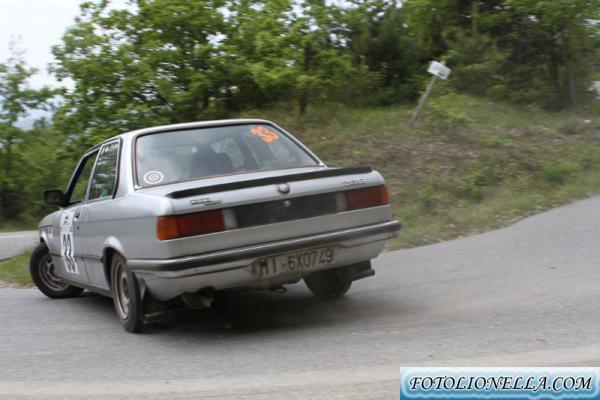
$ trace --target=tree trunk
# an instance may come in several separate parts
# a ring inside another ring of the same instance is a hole
[[[561,37],[562,35],[562,54],[563,60],[566,70],[566,77],[568,88],[570,105],[573,111],[577,111],[578,107],[577,85],[576,80],[575,73],[575,69],[573,59],[573,55],[570,48],[567,35],[563,31]]]
[[[477,0],[472,0],[471,3],[471,25],[473,37],[478,35],[478,28],[479,6],[479,1]]]
[[[567,64],[567,73],[568,77],[569,95],[570,99],[571,107],[573,111],[578,111],[579,107],[578,101],[577,86],[576,78],[575,76],[573,64],[570,59]]]
[[[305,114],[308,106],[308,94],[305,90],[300,96],[299,107],[300,114],[303,115]]]
[[[9,133],[4,143],[5,156],[4,165],[4,173],[0,183],[1,196],[0,197],[0,206],[2,214],[6,219],[10,218],[11,200],[11,193],[9,180],[11,175],[12,169],[12,147],[14,139],[13,135]],[[7,128],[12,130],[12,125]]]
[[[305,114],[308,106],[309,96],[307,88],[303,88],[300,95],[299,104],[299,111],[301,115]],[[310,69],[311,57],[311,51],[310,46],[307,42],[304,47],[303,56],[303,69],[304,73],[308,73]]]
[[[550,79],[552,85],[554,89],[554,95],[552,100],[551,107],[555,109],[559,109],[564,106],[562,98],[563,98],[563,89],[561,81],[560,68],[561,57],[559,53],[553,49],[551,49],[550,54],[550,59],[548,65]]]

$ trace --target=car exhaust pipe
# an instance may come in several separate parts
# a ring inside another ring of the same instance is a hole
[[[268,289],[272,292],[280,294],[283,294],[287,292],[287,290],[286,288],[282,286],[277,286],[279,287],[275,287]]]
[[[181,299],[187,307],[197,310],[205,309],[211,307],[213,303],[215,290],[211,287],[206,287],[194,293],[185,293],[181,295]]]

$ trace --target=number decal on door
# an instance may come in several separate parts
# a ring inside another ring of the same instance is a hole
[[[65,268],[68,273],[79,274],[78,267],[74,255],[75,254],[73,232],[74,211],[67,211],[62,214],[60,224],[61,255],[64,261]]]

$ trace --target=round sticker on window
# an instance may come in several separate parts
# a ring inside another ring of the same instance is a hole
[[[163,181],[164,177],[163,173],[162,173],[158,171],[150,171],[145,174],[144,173],[143,179],[145,183],[150,184],[152,185],[157,184]]]

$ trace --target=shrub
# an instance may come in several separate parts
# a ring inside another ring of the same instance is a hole
[[[582,169],[588,171],[595,167],[600,166],[600,154],[597,150],[592,148],[584,152],[579,158],[579,162]]]
[[[458,194],[462,197],[471,200],[480,201],[483,199],[484,189],[489,186],[493,185],[501,180],[501,175],[490,166],[478,166],[471,169],[471,171],[461,179],[458,188]]]
[[[549,182],[554,183],[561,184],[578,173],[580,169],[578,165],[574,163],[566,161],[552,161],[546,163],[542,165],[541,170],[541,174],[544,179]]]
[[[559,122],[557,126],[558,131],[566,135],[575,135],[589,133],[600,130],[600,126],[596,124],[591,120],[584,120],[580,118],[573,116],[574,117],[567,118]]]
[[[455,132],[458,128],[466,126],[472,123],[473,121],[466,113],[451,108],[445,103],[444,98],[437,98],[431,100],[429,104],[426,106],[427,110],[427,122],[433,129],[439,133]]]

